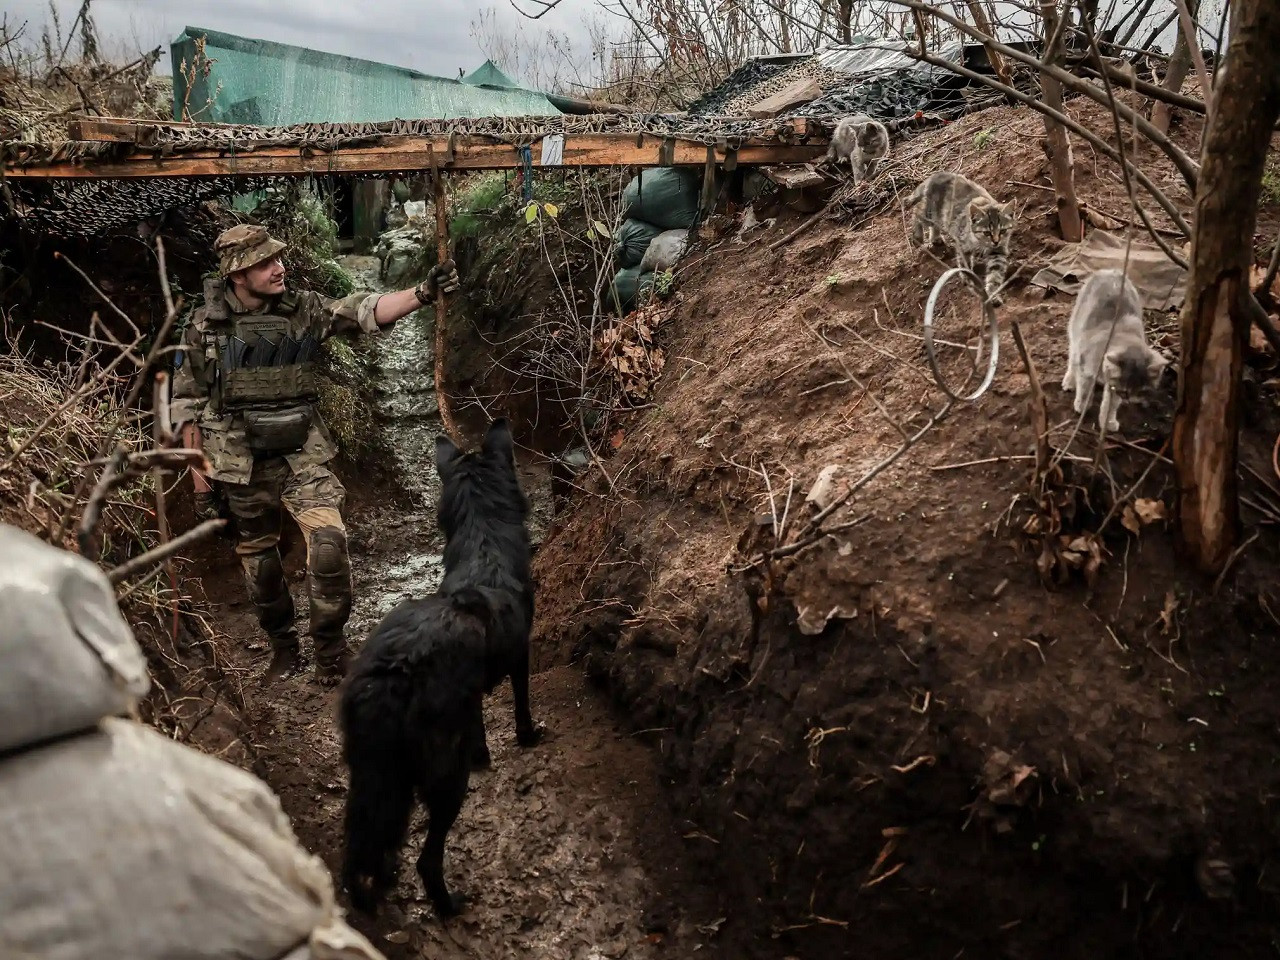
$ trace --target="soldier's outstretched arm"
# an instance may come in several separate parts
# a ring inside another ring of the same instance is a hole
[[[459,287],[459,280],[453,260],[446,260],[432,268],[426,279],[415,287],[386,294],[357,294],[338,300],[320,299],[331,316],[330,335],[360,331],[369,332],[390,326],[414,311],[434,302],[437,290],[453,294]]]

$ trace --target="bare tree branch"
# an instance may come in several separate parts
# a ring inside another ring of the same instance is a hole
[[[522,16],[530,20],[535,20],[539,19],[557,7],[563,0],[527,0],[536,6],[542,8],[539,12],[531,14],[520,8],[513,0],[509,0],[512,7]]]

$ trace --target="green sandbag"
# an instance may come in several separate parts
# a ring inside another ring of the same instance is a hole
[[[614,255],[618,266],[622,268],[638,267],[651,241],[662,232],[662,228],[641,220],[629,219],[623,221],[619,227],[615,240]]]
[[[643,295],[652,289],[654,281],[654,272],[642,273],[637,266],[618,271],[612,282],[610,290],[606,292],[605,309],[617,310],[620,316],[629,313],[637,307]]]
[[[701,171],[670,167],[646,170],[632,179],[625,188],[622,195],[624,216],[630,219],[641,220],[665,230],[691,227],[698,220],[702,177]]]

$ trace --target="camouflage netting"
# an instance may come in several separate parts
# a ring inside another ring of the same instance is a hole
[[[753,137],[784,143],[804,140],[795,121],[653,115],[567,115],[539,118],[485,118],[473,120],[423,120],[352,124],[310,124],[281,127],[159,124],[140,126],[141,144],[75,141],[45,142],[11,141],[0,145],[4,161],[14,167],[33,167],[62,162],[106,161],[128,155],[162,155],[215,150],[232,157],[266,147],[295,147],[320,154],[382,143],[396,137],[480,137],[521,147],[553,134],[636,133],[734,147]],[[55,234],[99,235],[129,226],[170,209],[258,190],[282,179],[277,177],[231,176],[135,179],[7,177],[8,212],[25,225]],[[364,175],[373,178],[420,171],[408,169]]]
[[[282,184],[284,177],[229,177],[207,178],[173,178],[138,180],[69,180],[10,178],[5,182],[12,204],[11,210],[22,224],[30,229],[56,236],[90,236],[112,234],[175,209],[193,207],[206,200],[224,199]]]
[[[817,54],[801,55],[785,60],[750,61],[733,72],[721,85],[692,104],[688,113],[702,118],[710,115],[737,116],[800,80],[813,80],[822,92],[818,98],[783,112],[778,119],[804,118],[832,123],[849,114],[861,112],[886,122],[910,117],[920,111],[946,120],[1001,102],[1001,97],[982,84],[972,84],[950,71],[917,62],[901,49],[902,43],[864,37],[856,43],[835,47]],[[938,52],[947,59],[963,60],[963,48],[955,44]],[[1035,79],[1024,73],[1019,76],[1019,85],[1033,90]]]
[[[762,90],[765,83],[785,72],[793,65],[791,61],[781,60],[770,61],[760,60],[750,60],[737,68],[716,88],[704,94],[688,106],[688,113],[693,116],[730,115],[729,104],[745,92]]]
[[[708,144],[759,137],[786,142],[799,139],[794,123],[787,120],[683,116],[668,114],[605,114],[601,115],[558,115],[547,117],[500,117],[469,119],[426,119],[368,123],[302,124],[280,127],[221,124],[196,125],[156,124],[142,127],[138,143],[90,142],[68,140],[10,141],[0,145],[5,163],[19,167],[92,159],[108,160],[128,154],[170,155],[175,153],[214,150],[235,155],[262,148],[289,146],[305,150],[326,151],[372,145],[388,137],[481,137],[515,146],[531,145],[550,135],[637,134],[675,138]]]

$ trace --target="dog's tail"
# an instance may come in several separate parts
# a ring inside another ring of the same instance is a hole
[[[412,679],[408,673],[354,674],[342,700],[340,717],[349,782],[345,814],[345,846],[342,881],[356,909],[374,914],[380,901],[396,884],[399,852],[407,833],[418,776],[419,752],[406,733],[405,722],[413,696]]]

